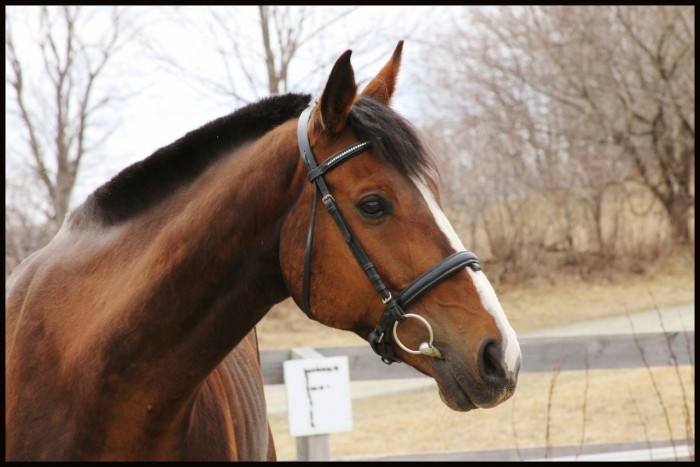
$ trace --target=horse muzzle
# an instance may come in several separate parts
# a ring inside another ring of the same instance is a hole
[[[475,362],[469,364],[470,359],[446,345],[437,344],[444,352],[444,359],[435,361],[433,367],[435,372],[434,376],[439,388],[442,401],[454,410],[466,411],[478,408],[492,408],[509,399],[515,393],[520,366],[520,357],[518,357],[515,367],[509,370],[504,361],[502,346],[494,340],[488,339],[481,344]]]

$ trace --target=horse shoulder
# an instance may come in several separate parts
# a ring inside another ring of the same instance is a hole
[[[275,460],[274,447],[267,419],[264,395],[264,387],[258,354],[257,340],[253,329],[227,356],[206,379],[195,401],[185,444],[185,457],[194,459]]]

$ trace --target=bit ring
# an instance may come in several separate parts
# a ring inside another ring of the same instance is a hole
[[[429,340],[427,343],[430,348],[432,348],[433,338],[433,332],[432,328],[426,319],[419,315],[415,314],[408,313],[404,315],[407,318],[412,318],[417,319],[425,325],[429,332]],[[418,350],[412,350],[406,347],[400,340],[397,334],[397,329],[399,322],[395,321],[393,328],[393,336],[395,341],[400,348],[409,353],[418,355],[425,353]]]

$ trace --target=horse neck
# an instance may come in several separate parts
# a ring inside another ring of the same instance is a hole
[[[208,332],[222,332],[231,347],[247,334],[270,307],[288,295],[279,267],[279,248],[280,230],[286,214],[300,193],[302,185],[299,181],[300,165],[296,143],[289,141],[287,130],[280,128],[226,157],[212,167],[170,207],[172,220],[163,227],[153,246],[153,251],[166,255],[170,263],[159,284],[154,284],[154,290],[162,288],[171,314],[173,305],[169,291],[181,295],[177,311],[187,320],[209,319],[213,327],[205,326]],[[203,345],[210,341],[210,337],[203,337]]]
[[[47,387],[53,398],[29,403],[37,419],[55,420],[54,411],[68,410],[75,418],[58,429],[75,435],[73,448],[85,446],[87,457],[99,457],[98,448],[125,458],[151,455],[143,444],[144,432],[153,443],[180,443],[180,436],[188,422],[188,412],[205,380],[273,305],[289,295],[280,272],[279,255],[280,230],[291,207],[306,186],[296,144],[294,121],[287,123],[217,161],[191,184],[184,186],[157,205],[126,222],[110,226],[88,221],[91,211],[88,204],[69,221],[50,244],[25,269],[10,297],[10,327],[21,319],[40,321],[39,331],[27,338],[27,328],[10,334],[16,337],[8,346],[11,355],[35,355],[26,394],[37,394]],[[28,378],[16,364],[5,374]],[[72,373],[82,375],[78,386],[69,379]],[[16,397],[9,402],[16,408],[23,402]],[[84,422],[92,418],[101,422],[97,425]],[[57,300],[54,290],[62,291]],[[62,444],[55,449],[70,449]],[[255,362],[254,354],[246,362]]]
[[[112,318],[122,325],[112,332],[110,344],[123,349],[113,363],[119,367],[119,360],[142,360],[144,355],[155,355],[154,367],[165,379],[171,369],[187,370],[192,383],[200,381],[249,333],[270,307],[289,295],[282,278],[279,262],[279,246],[280,230],[287,212],[302,190],[301,171],[296,143],[288,141],[294,133],[291,125],[289,130],[279,127],[256,141],[223,158],[201,175],[191,186],[183,188],[166,201],[159,212],[137,222],[120,236],[126,239],[135,237],[145,239],[138,250],[124,253],[133,259],[123,272],[134,292],[118,296]],[[122,345],[125,334],[134,345],[127,349]]]

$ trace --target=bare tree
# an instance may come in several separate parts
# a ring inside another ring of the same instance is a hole
[[[48,243],[55,233],[55,227],[42,213],[46,202],[37,191],[25,189],[24,183],[33,178],[32,173],[26,173],[28,168],[22,168],[16,178],[7,179],[5,189],[6,202],[5,219],[5,274],[6,280],[15,267],[38,248]]]
[[[392,24],[398,24],[389,31],[384,31],[385,18],[366,15],[364,21],[350,22],[355,15],[371,7],[339,6],[260,5],[250,6],[170,7],[163,10],[191,36],[196,34],[202,46],[202,55],[206,55],[206,70],[192,62],[188,62],[167,44],[150,44],[152,53],[166,68],[187,79],[206,93],[230,98],[235,105],[251,102],[268,95],[293,91],[302,92],[320,88],[327,70],[339,53],[339,47],[363,50],[363,62],[354,64],[360,77],[365,64],[372,61],[373,51],[379,59],[386,50],[376,46],[378,39],[390,34],[389,48],[401,37],[400,17],[392,18]],[[338,37],[342,37],[343,42],[339,46]],[[211,66],[215,61],[217,65],[216,70]]]
[[[694,70],[694,6],[674,7],[660,6],[631,8],[617,6],[614,10],[614,20],[620,31],[622,43],[628,50],[622,60],[611,60],[607,63],[619,112],[604,119],[611,125],[615,142],[625,149],[624,154],[631,158],[640,179],[661,203],[669,215],[676,239],[685,244],[689,243],[689,214],[694,206]],[[612,44],[597,37],[601,48],[606,47],[608,56],[612,55]]]
[[[545,195],[563,212],[569,244],[573,242],[571,231],[576,213],[569,209],[576,204],[589,207],[586,217],[593,221],[592,238],[596,239],[602,252],[608,247],[603,231],[603,203],[609,189],[630,180],[642,181],[663,205],[679,242],[688,243],[688,220],[694,206],[694,26],[693,7],[671,6],[607,7],[539,7],[465,8],[455,16],[455,22],[427,46],[426,61],[432,74],[426,85],[443,89],[443,93],[425,93],[445,98],[431,103],[433,107],[447,109],[441,127],[460,150],[447,151],[469,161],[469,183],[454,182],[455,194],[461,199],[498,200],[503,187],[501,201]]]
[[[114,101],[120,97],[119,93],[102,85],[113,56],[131,39],[124,26],[121,11],[115,7],[110,9],[75,6],[42,6],[38,7],[7,7],[6,12],[6,88],[8,92],[7,116],[22,134],[8,150],[7,159],[14,164],[28,166],[30,179],[21,183],[7,183],[6,190],[25,190],[38,184],[43,194],[32,214],[27,214],[31,206],[26,204],[14,205],[14,201],[28,196],[6,196],[6,231],[12,225],[12,233],[43,242],[54,234],[63,222],[70,206],[71,195],[81,166],[87,156],[102,144],[109,135],[109,128],[99,132],[105,110],[113,108]],[[48,228],[47,234],[31,235],[17,229]],[[35,20],[35,30],[25,28],[22,20]],[[36,249],[44,243],[26,246],[24,250]]]

